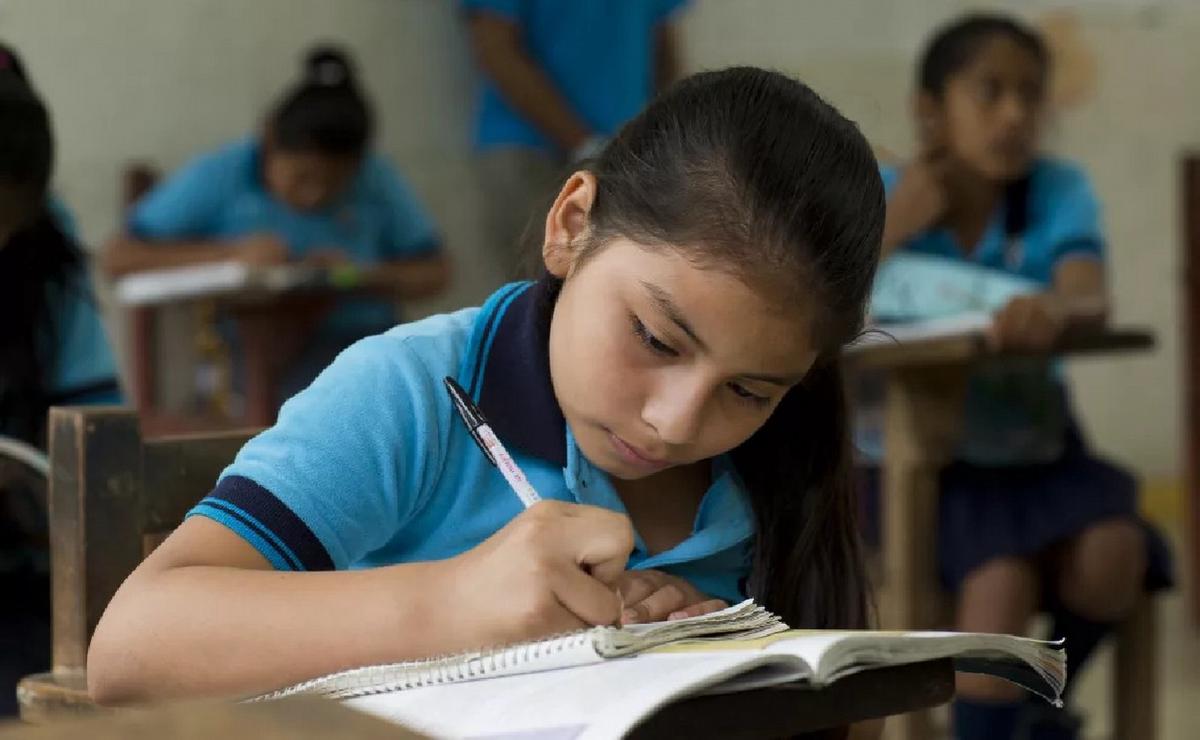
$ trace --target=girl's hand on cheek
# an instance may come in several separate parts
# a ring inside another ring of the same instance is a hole
[[[478,546],[450,560],[450,614],[464,634],[478,635],[481,644],[507,644],[597,625],[615,625],[621,617],[621,599],[615,585],[624,568],[634,542],[632,526],[626,516],[595,507],[544,500],[526,510]]]
[[[949,198],[943,180],[947,166],[946,156],[933,151],[909,163],[903,170],[888,205],[889,209],[893,209],[904,224],[905,233],[917,233],[933,227],[943,218],[949,205]]]

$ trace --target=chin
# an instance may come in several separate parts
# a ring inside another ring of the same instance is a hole
[[[1010,158],[998,159],[988,163],[988,165],[984,170],[988,178],[998,182],[1010,183],[1020,179],[1028,174],[1033,162],[1032,157],[1021,157],[1019,158]]]

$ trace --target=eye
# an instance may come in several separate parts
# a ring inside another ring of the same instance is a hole
[[[985,78],[979,82],[977,89],[977,93],[980,99],[984,102],[991,103],[998,99],[1001,93],[1001,86],[999,81],[995,78]]]
[[[760,406],[764,406],[770,403],[770,398],[750,392],[744,387],[739,384],[730,382],[727,386],[739,399]]]
[[[634,335],[648,348],[652,351],[658,354],[670,357],[676,357],[680,354],[675,350],[661,341],[650,332],[637,316],[631,314],[630,316]]]

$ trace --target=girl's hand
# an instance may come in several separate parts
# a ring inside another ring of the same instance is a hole
[[[615,587],[635,542],[629,517],[598,507],[543,500],[529,508],[481,544],[447,562],[447,617],[462,634],[478,635],[483,644],[507,644],[597,625],[616,625],[621,615],[621,599]]]
[[[302,261],[306,264],[324,268],[332,268],[353,263],[349,255],[345,250],[337,248],[324,248],[310,252],[304,256]]]
[[[1056,296],[1048,293],[1015,296],[1007,305],[994,315],[988,341],[996,349],[1041,352],[1051,349],[1067,327],[1067,312]]]
[[[947,165],[947,156],[937,150],[931,150],[904,167],[899,180],[889,197],[887,203],[885,224],[882,241],[882,252],[885,257],[893,250],[941,221],[949,207],[949,200],[944,181]]]
[[[623,572],[617,582],[624,605],[621,620],[622,624],[642,623],[698,616],[726,608],[728,604],[721,600],[711,598],[696,589],[684,579],[656,570],[641,570]]]
[[[278,237],[271,233],[266,232],[247,235],[237,241],[235,255],[237,260],[251,267],[265,267],[284,264],[288,261],[288,250],[286,244]]]

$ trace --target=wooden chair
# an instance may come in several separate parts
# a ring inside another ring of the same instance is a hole
[[[113,407],[52,408],[50,420],[53,670],[25,678],[17,689],[22,719],[37,723],[98,712],[87,696],[85,665],[88,641],[106,605],[127,574],[181,521],[187,510],[207,493],[220,472],[250,435],[248,431],[148,440],[141,437],[136,416],[131,410]],[[953,670],[950,661],[935,661],[860,673],[821,691],[794,685],[721,696],[697,697],[666,707],[633,732],[633,737],[763,738],[811,733],[809,739],[838,737],[837,728],[853,723],[942,704],[953,694]]]
[[[127,575],[183,518],[184,514],[210,490],[217,477],[252,433],[247,431],[188,436],[142,441],[137,414],[124,407],[51,408],[49,420],[49,453],[51,469],[49,485],[52,615],[52,671],[23,679],[17,690],[22,718],[36,723],[58,716],[92,712],[93,706],[86,694],[85,666],[88,642],[107,603]]]

